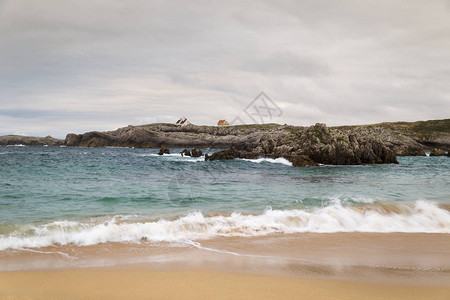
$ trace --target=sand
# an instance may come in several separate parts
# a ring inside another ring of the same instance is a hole
[[[202,270],[164,271],[133,269],[108,270],[91,268],[69,270],[4,272],[0,273],[0,298],[5,299],[450,299],[450,287],[426,287],[402,285],[393,285],[291,277],[244,274]]]
[[[162,243],[156,244],[144,241],[140,244],[111,243],[89,246],[67,245],[35,249],[2,251],[0,257],[0,299],[316,299],[450,299],[450,234],[360,233],[312,234],[277,235],[249,238],[220,238],[177,247]]]

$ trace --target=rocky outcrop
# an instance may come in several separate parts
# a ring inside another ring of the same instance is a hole
[[[435,148],[434,147],[431,151],[429,156],[445,156],[447,155],[446,152],[441,149]]]
[[[203,154],[204,153],[200,150],[195,149],[197,148],[193,148],[192,151],[185,149],[181,152],[179,153],[183,156],[196,157],[201,157]]]
[[[65,138],[64,144],[68,146],[76,146],[80,144],[83,137],[83,135],[82,134],[78,134],[70,133],[66,135],[66,140]]]
[[[190,158],[191,154],[190,150],[186,149],[185,149],[179,153],[183,156],[189,156]]]
[[[162,147],[158,153],[158,155],[169,154],[170,154],[170,150],[168,148]]]
[[[8,135],[4,136],[0,136],[0,145],[14,145],[37,146],[45,146],[43,145],[52,146],[59,146],[64,144],[64,141],[62,140],[51,137],[35,137],[27,136],[11,135]]]
[[[371,137],[367,137],[346,131],[328,128],[325,124],[318,124],[296,132],[293,136],[288,139],[284,139],[279,136],[275,136],[268,134],[264,134],[256,144],[252,145],[247,144],[234,146],[227,150],[217,152],[205,158],[207,160],[218,160],[240,158],[257,158],[262,156],[272,158],[284,157],[293,163],[294,166],[302,166],[323,164],[342,165],[372,164],[377,163],[398,163],[393,151],[386,146],[381,140]]]
[[[200,157],[204,154],[203,153],[201,150],[196,150],[198,149],[193,148],[191,153],[192,155],[192,157],[197,157],[195,158]]]
[[[425,150],[430,150],[434,148],[445,150],[450,148],[450,119],[445,119],[441,120],[437,120],[410,122],[383,123],[371,125],[351,126],[342,126],[338,129],[356,131],[364,135],[375,136],[382,140],[397,156],[425,156]]]
[[[389,148],[393,151],[396,156],[425,156],[425,146],[421,144],[411,137],[407,136],[391,131],[385,129],[381,127],[373,126],[353,126],[349,127],[345,126],[343,127],[338,127],[339,130],[349,131],[362,136],[375,138],[380,140]]]

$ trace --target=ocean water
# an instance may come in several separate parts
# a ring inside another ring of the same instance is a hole
[[[309,232],[405,232],[450,233],[450,157],[399,157],[399,164],[348,166],[327,166],[295,168],[285,158],[204,162],[204,158],[181,157],[178,153],[183,149],[170,149],[174,154],[159,156],[156,149],[112,148],[28,147],[0,147],[0,251],[12,249],[35,248],[57,245],[93,245],[110,242],[138,243],[143,240],[172,242],[204,240],[217,237],[238,236],[242,237]],[[217,151],[206,149],[206,153]]]

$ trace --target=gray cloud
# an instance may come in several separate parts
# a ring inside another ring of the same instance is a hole
[[[276,122],[303,125],[319,122],[334,124],[365,123],[385,121],[447,118],[450,105],[450,68],[446,64],[450,59],[450,22],[448,1],[368,1],[296,1],[292,0],[270,1],[192,1],[96,0],[87,2],[70,0],[65,1],[49,0],[34,1],[16,0],[0,0],[0,134],[19,132],[30,134],[62,136],[66,133],[100,129],[112,129],[120,126],[150,122],[170,122],[184,114],[194,123],[212,125],[219,119],[233,119],[263,89],[285,112]]]
[[[263,74],[277,75],[281,75],[313,77],[318,77],[327,76],[331,71],[329,66],[318,61],[312,57],[301,57],[290,52],[278,52],[266,57],[255,58],[251,58],[244,63],[244,69]]]

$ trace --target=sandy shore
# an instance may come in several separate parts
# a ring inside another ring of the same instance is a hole
[[[109,243],[90,246],[78,246],[70,245],[31,249],[0,251],[0,299],[177,299],[181,298],[190,299],[300,299],[450,299],[450,234],[421,234],[337,233],[333,234],[305,234],[277,235],[249,238],[221,238],[176,245],[143,241],[139,244]]]
[[[353,282],[334,280],[243,274],[201,270],[165,271],[134,269],[127,269],[117,270],[95,269],[83,269],[48,271],[32,271],[4,272],[0,273],[0,298],[5,299],[450,299],[450,287],[424,287],[404,285],[394,285]]]

